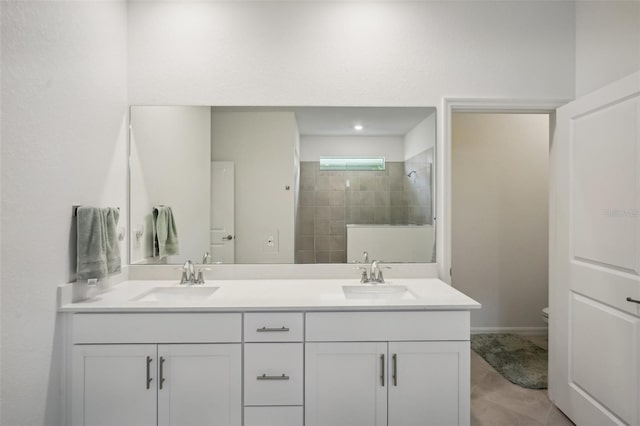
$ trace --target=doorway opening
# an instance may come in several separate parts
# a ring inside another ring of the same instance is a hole
[[[548,307],[548,226],[550,119],[548,114],[463,112],[453,112],[451,123],[452,183],[452,286],[482,303],[483,309],[472,313],[471,325],[475,332],[514,332],[520,334],[546,334],[546,326],[542,318],[542,309]]]
[[[472,423],[490,423],[499,415],[517,422],[534,420],[542,424],[572,424],[554,405],[543,389],[547,387],[547,362],[548,334],[542,310],[548,306],[549,153],[552,118],[551,113],[509,112],[451,112],[451,282],[453,286],[481,303],[482,309],[471,313],[472,341],[471,367],[472,371]],[[536,410],[530,410],[528,404],[535,404]]]

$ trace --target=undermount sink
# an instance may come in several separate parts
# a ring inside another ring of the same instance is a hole
[[[411,300],[416,298],[414,294],[404,285],[376,284],[362,284],[358,285],[348,285],[342,286],[346,299],[360,299]]]
[[[202,287],[187,286],[183,287],[156,287],[132,299],[132,301],[145,302],[196,302],[205,300],[215,292],[220,287]]]

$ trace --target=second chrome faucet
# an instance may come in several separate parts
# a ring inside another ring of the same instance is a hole
[[[205,283],[202,269],[200,272],[199,270],[196,277],[196,273],[195,266],[191,260],[187,260],[183,266],[182,274],[180,284],[203,284]]]
[[[382,269],[392,269],[389,267],[380,265],[384,261],[373,260],[370,265],[370,269],[366,266],[360,266],[354,268],[362,271],[360,283],[386,283],[383,276]],[[367,264],[368,257],[368,253],[366,251],[364,253],[365,265]],[[368,268],[371,272],[367,273]]]

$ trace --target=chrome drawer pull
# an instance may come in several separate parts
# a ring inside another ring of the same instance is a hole
[[[268,375],[264,374],[260,376],[257,376],[257,380],[288,380],[291,378],[283,373],[281,376],[275,375]]]
[[[165,381],[164,374],[164,367],[165,359],[164,357],[160,357],[159,372],[159,389],[162,390]]]
[[[257,332],[286,332],[290,331],[289,328],[288,328],[284,326],[280,328],[275,327],[271,328],[269,328],[265,326],[266,327],[259,328],[258,327]]]
[[[393,383],[394,386],[397,386],[397,367],[398,363],[397,358],[397,354],[393,354],[392,358],[393,362],[393,371],[392,375]]]
[[[151,367],[152,358],[148,356],[146,358],[146,389],[150,389],[150,384],[152,380],[151,376],[150,365]]]

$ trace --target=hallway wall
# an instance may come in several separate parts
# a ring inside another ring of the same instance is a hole
[[[540,310],[548,305],[548,184],[549,116],[540,114],[500,114],[454,113],[452,127],[452,251],[453,286],[481,303],[483,309],[471,313],[472,328],[525,327],[544,327],[545,323],[540,318]]]

